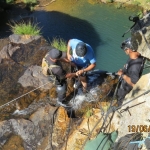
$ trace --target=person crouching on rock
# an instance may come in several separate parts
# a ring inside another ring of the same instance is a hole
[[[53,75],[54,78],[55,76],[55,82],[58,99],[57,102],[59,104],[65,101],[66,95],[67,86],[66,85],[66,73],[62,66],[61,61],[65,62],[69,62],[66,56],[66,53],[54,48],[48,52],[45,56],[42,61],[42,70],[44,75]]]

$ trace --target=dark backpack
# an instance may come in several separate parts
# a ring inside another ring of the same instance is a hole
[[[113,149],[114,150],[138,150],[138,143],[133,143],[135,144],[131,143],[133,144],[129,143],[132,141],[132,142],[134,141],[138,141],[142,140],[142,134],[140,133],[131,133],[133,134],[128,134],[120,138],[117,143],[114,144]]]

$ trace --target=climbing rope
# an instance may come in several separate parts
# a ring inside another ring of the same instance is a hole
[[[26,93],[12,100],[11,101],[4,104],[0,106],[0,109],[4,107],[5,106],[7,106],[13,102],[21,98],[21,97],[25,97],[23,96],[27,95],[32,92],[44,86],[49,83],[51,82],[48,82],[44,84]]]
[[[148,137],[146,138],[141,141],[133,141],[128,144],[138,144],[138,148],[139,148],[143,147],[141,146],[145,144],[145,140],[148,139],[150,139],[150,137]]]
[[[119,106],[116,108],[114,109],[117,110],[121,108],[121,107],[126,105],[131,102],[144,95],[149,93],[150,91],[150,90],[147,90],[147,91],[134,98],[120,106]]]
[[[52,139],[53,139],[52,136],[54,125],[55,120],[55,116],[59,108],[58,106],[57,108],[53,114],[52,123],[52,128],[51,132],[52,130],[50,137],[51,135],[51,150],[55,149],[53,148]]]
[[[123,105],[120,107],[115,108],[117,109],[111,108],[111,105],[109,110],[108,108],[107,114],[106,112],[105,116],[104,118],[104,113],[102,116],[95,125],[91,132],[89,134],[88,132],[88,137],[87,138],[84,142],[84,143],[81,148],[82,150],[85,145],[87,141],[90,137],[92,133],[96,127],[100,122],[103,118],[104,119],[103,122],[103,123],[100,129],[99,133],[102,132],[102,129],[106,130],[107,127],[110,123],[115,112],[116,111],[122,107]],[[112,113],[112,115],[108,124],[106,125],[105,126],[106,122],[107,118],[108,118],[110,113]],[[136,99],[144,94],[148,93],[150,91],[147,91],[137,97],[134,99]],[[71,121],[72,123],[72,119],[71,117],[69,125],[69,129],[70,129]],[[73,103],[75,98],[76,94],[75,96],[75,91],[74,89],[74,92]],[[71,107],[70,111],[71,109],[71,116],[72,114],[73,109]],[[66,149],[67,147],[67,143],[66,144]],[[132,98],[132,100],[130,102],[134,100]],[[67,139],[66,143],[68,140],[68,137]],[[127,104],[126,102],[124,105]],[[133,107],[132,105],[130,108]],[[109,94],[108,92],[107,96]]]
[[[84,147],[87,141],[90,137],[92,134],[94,130],[101,121],[103,118],[103,123],[99,131],[99,133],[102,132],[102,129],[106,129],[106,128],[110,123],[112,119],[115,112],[116,111],[110,111],[110,109],[108,109],[106,114],[102,113],[101,115],[103,115],[101,117],[97,122],[93,128],[89,134],[88,132],[88,136],[84,142],[80,150],[82,150]],[[106,124],[105,126],[106,122],[106,121],[110,113],[112,113],[111,118],[110,116],[110,120],[107,126]],[[108,96],[112,89],[112,87],[108,93],[107,93],[105,97],[100,100],[101,101]],[[111,108],[111,107],[112,106],[108,107]],[[101,106],[100,109],[102,108]],[[105,147],[105,144],[104,145]]]

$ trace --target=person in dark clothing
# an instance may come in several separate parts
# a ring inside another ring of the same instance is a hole
[[[121,105],[122,105],[124,99],[126,95],[127,94],[131,91],[134,85],[136,84],[140,77],[142,73],[144,65],[144,59],[140,54],[140,53],[135,50],[132,43],[131,38],[127,38],[122,44],[121,47],[125,52],[128,56],[129,54],[129,58],[128,60],[124,66],[124,68],[119,70],[117,73],[121,78],[120,85],[117,92],[117,97],[119,107]]]
[[[56,92],[57,90],[58,101],[56,102],[61,103],[64,101],[65,101],[66,95],[67,86],[66,85],[66,73],[63,69],[62,66],[61,61],[68,62],[70,61],[67,60],[66,53],[61,51],[54,48],[55,49],[50,50],[45,56],[43,59],[42,65],[43,63],[44,65],[43,61],[44,62],[49,65],[48,66],[46,69],[47,73],[47,75],[53,75],[55,78]],[[43,67],[42,67],[43,69],[45,68]]]

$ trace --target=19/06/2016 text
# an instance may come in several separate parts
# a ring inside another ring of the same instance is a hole
[[[150,132],[150,126],[146,125],[129,125],[128,128],[128,132]]]

